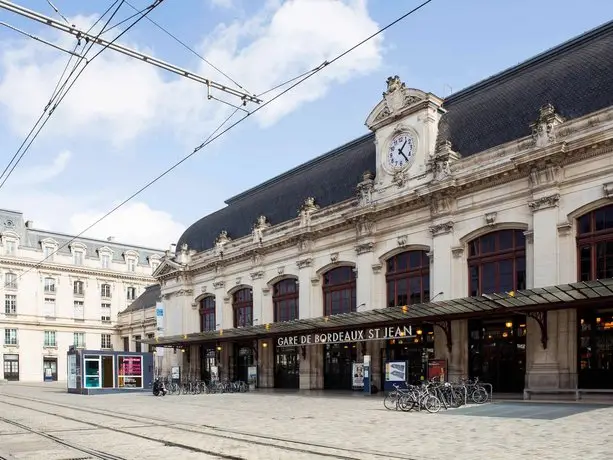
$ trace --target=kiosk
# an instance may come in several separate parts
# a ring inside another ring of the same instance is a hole
[[[100,394],[122,392],[133,392],[150,391],[152,382],[154,362],[152,353],[106,351],[77,349],[71,346],[67,354],[67,389],[69,393],[84,394]]]

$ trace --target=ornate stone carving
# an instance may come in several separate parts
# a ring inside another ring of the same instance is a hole
[[[201,287],[201,293],[206,293],[207,291],[207,287],[208,286],[204,285],[202,286]]]
[[[266,296],[270,293],[271,289],[268,287],[263,287],[262,289],[262,293],[265,297]]]
[[[406,235],[401,235],[397,237],[397,244],[399,247],[403,247],[407,245],[408,240],[408,236]]]
[[[370,171],[366,171],[363,175],[363,179],[356,187],[358,199],[358,206],[368,206],[372,204],[373,200],[374,182],[372,173]]]
[[[254,251],[251,256],[251,266],[254,267],[261,265],[264,259],[264,257],[260,252],[256,251]]]
[[[330,259],[331,263],[335,263],[338,262],[339,258],[339,253],[337,252],[330,254]]]
[[[398,188],[402,188],[406,185],[407,185],[409,178],[408,171],[406,170],[401,170],[394,172],[392,179],[392,183],[396,185]]]
[[[224,245],[228,243],[231,239],[228,235],[228,234],[226,230],[222,230],[218,236],[215,241],[216,246],[219,248],[219,247],[223,248]]]
[[[378,274],[381,272],[382,268],[382,264],[378,263],[377,264],[373,264],[371,267],[373,272],[373,274]]]
[[[460,155],[452,150],[452,145],[450,141],[446,140],[438,144],[434,155],[428,161],[427,166],[433,175],[433,181],[442,181],[452,176],[451,168],[451,164],[459,159]]]
[[[543,147],[554,143],[556,139],[556,127],[565,121],[561,116],[557,114],[553,105],[549,103],[540,108],[539,118],[533,123],[530,126],[532,130],[532,137],[535,147]]]
[[[430,212],[432,217],[442,216],[447,214],[451,212],[453,208],[455,200],[454,191],[450,190],[445,192],[437,192],[430,194],[426,196],[426,200],[430,208]]]
[[[310,258],[306,258],[304,259],[299,260],[296,262],[298,269],[309,267],[310,267],[312,263],[312,259]]]
[[[264,277],[264,271],[258,271],[250,273],[251,278],[253,281],[261,279]]]
[[[449,233],[453,230],[454,224],[454,222],[450,221],[442,223],[441,223],[431,226],[429,229],[433,237]]]
[[[451,247],[452,255],[455,258],[461,258],[464,252],[464,246],[458,246],[456,247]]]
[[[267,223],[267,219],[264,215],[260,215],[257,220],[253,227],[252,234],[254,243],[262,243],[263,237],[263,231],[272,225],[268,222]]]
[[[366,236],[372,235],[374,228],[374,221],[366,216],[360,216],[356,221],[356,234],[358,238]]]
[[[527,230],[523,232],[526,239],[526,243],[531,244],[533,243],[533,231],[531,230]]]
[[[301,220],[301,226],[306,227],[310,225],[311,221],[312,214],[318,210],[319,206],[315,204],[315,200],[312,196],[305,199],[305,200],[299,211],[299,215]]]
[[[530,170],[529,177],[530,185],[532,188],[549,185],[556,185],[559,181],[562,169],[560,165],[550,162],[541,166],[533,165]]]
[[[172,293],[173,295],[178,296],[192,296],[193,294],[193,289],[179,289],[179,290]]]
[[[613,198],[613,182],[609,182],[604,184],[603,185],[604,196],[609,199]]]
[[[242,279],[241,277],[237,277],[235,280],[235,285],[240,285],[242,283]]]
[[[320,282],[320,277],[318,276],[314,277],[313,277],[310,279],[312,287],[313,286],[317,286]]]
[[[215,281],[217,282],[213,282],[213,288],[216,289],[223,289],[225,286],[225,281]]]
[[[529,202],[528,205],[532,212],[536,212],[540,210],[558,206],[560,198],[560,194],[553,194],[553,195],[542,197],[535,200]]]
[[[565,222],[561,222],[557,224],[557,228],[559,236],[568,236],[571,232],[572,228],[572,224],[570,222],[566,221]]]
[[[497,216],[497,212],[493,211],[495,212],[490,212],[485,214],[485,219],[486,225],[493,227],[495,225]]]
[[[384,111],[388,112],[387,116],[394,114],[399,111],[422,100],[423,99],[414,94],[406,87],[405,83],[401,81],[398,75],[392,77],[388,77],[386,81],[387,86],[387,90],[383,92],[383,96],[385,103],[385,107]],[[376,119],[381,119],[385,117],[379,115]]]
[[[285,271],[285,267],[283,266],[281,266],[277,268],[277,271],[278,275],[283,275]]]
[[[312,248],[314,243],[312,239],[309,237],[300,237],[297,243],[297,248],[299,252],[299,253],[303,253],[310,252]]]
[[[356,245],[355,249],[357,254],[360,255],[365,253],[372,252],[374,249],[375,244],[372,242],[365,242],[367,243],[363,243]]]

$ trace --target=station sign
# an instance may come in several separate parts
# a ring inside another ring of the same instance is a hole
[[[358,342],[384,340],[408,338],[414,337],[411,326],[392,326],[388,327],[358,329],[336,332],[320,333],[316,333],[279,337],[276,342],[276,347],[287,347],[326,344],[334,344]]]

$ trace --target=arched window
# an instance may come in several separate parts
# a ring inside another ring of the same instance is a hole
[[[215,296],[207,296],[200,301],[201,332],[210,331],[214,331],[216,328],[215,303]]]
[[[253,325],[253,305],[252,288],[244,288],[235,292],[233,295],[234,323],[234,327],[245,327]]]
[[[330,270],[324,274],[323,279],[324,309],[325,316],[356,311],[356,279],[353,267],[344,266]]]
[[[293,279],[284,279],[274,284],[273,289],[274,321],[276,322],[289,321],[298,319],[299,315],[298,307],[299,303],[299,294],[297,280]]]
[[[473,240],[469,244],[468,266],[469,272],[469,288],[470,296],[492,293],[503,292],[526,289],[525,235],[522,230],[501,230],[486,234]]]
[[[387,303],[388,307],[428,302],[430,298],[430,289],[429,268],[430,262],[426,251],[408,251],[396,255],[387,260],[386,267],[387,299]]]
[[[578,277],[580,281],[586,281],[613,277],[613,205],[609,205],[598,209],[582,216],[578,219],[577,232],[578,264]]]

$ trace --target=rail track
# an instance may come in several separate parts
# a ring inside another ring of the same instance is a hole
[[[174,442],[121,429],[60,414],[55,411],[46,411],[42,409],[6,401],[1,398],[18,400],[97,415],[131,422],[150,423],[152,427],[188,433],[252,445],[257,445],[271,449],[304,454],[311,456],[343,460],[378,459],[394,459],[413,460],[404,455],[370,450],[345,448],[336,446],[288,439],[280,437],[268,436],[208,425],[178,422],[158,417],[146,416],[137,416],[121,412],[95,408],[89,408],[48,401],[43,399],[12,395],[1,393],[0,398],[0,403],[58,417],[63,419],[82,423],[100,429],[104,429],[158,443],[168,446],[208,455],[212,457],[235,460],[247,460],[242,457],[226,454],[181,443]]]

